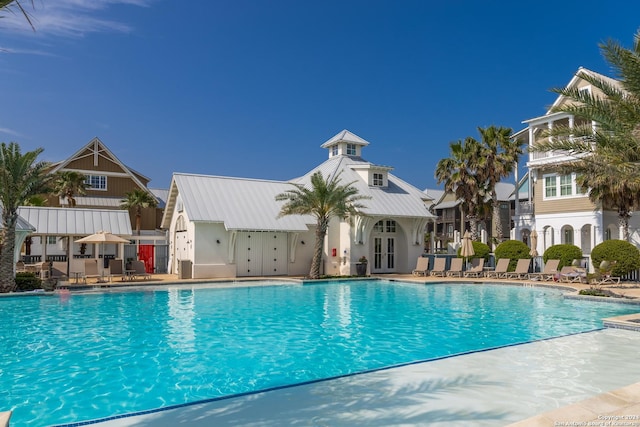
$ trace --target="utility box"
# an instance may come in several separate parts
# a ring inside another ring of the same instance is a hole
[[[191,279],[192,277],[192,264],[191,260],[181,260],[179,261],[179,265],[178,278],[181,279]]]

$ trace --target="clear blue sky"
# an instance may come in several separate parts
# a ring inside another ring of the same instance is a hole
[[[580,65],[608,75],[611,71],[599,52],[598,43],[612,37],[629,48],[640,25],[640,2],[624,0],[592,1],[488,1],[464,0],[432,1],[180,0],[36,0],[34,9],[29,0],[23,0],[37,29],[33,33],[22,16],[5,12],[0,20],[0,141],[20,143],[24,151],[44,147],[43,160],[56,161],[66,159],[96,135],[127,165],[151,178],[150,187],[167,188],[173,171],[283,180],[298,177],[326,159],[327,153],[319,145],[344,128],[371,142],[362,155],[373,163],[395,167],[393,173],[419,188],[435,187],[434,168],[438,160],[449,155],[449,142],[477,134],[477,126],[499,125],[521,130],[521,121],[541,115],[556,97],[548,89],[567,84]]]

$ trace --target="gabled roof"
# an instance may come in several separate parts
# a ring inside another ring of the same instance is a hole
[[[120,236],[130,236],[132,232],[129,211],[123,210],[65,208],[24,206],[18,208],[19,215],[35,227],[34,233],[38,234],[55,235],[63,236],[68,235],[80,236],[93,234],[98,231],[107,231]]]
[[[581,66],[567,85],[566,88],[570,88],[575,87],[583,80],[582,75],[586,75],[600,79],[611,85],[622,89],[621,83],[617,80],[612,78],[588,69]],[[562,103],[565,99],[564,95],[559,95],[554,102],[547,112],[549,115],[555,106],[556,107]]]
[[[342,142],[352,143],[357,145],[364,146],[369,145],[369,142],[363,139],[349,131],[345,129],[340,132],[322,144],[320,148],[327,148],[337,143]]]
[[[429,211],[426,203],[432,199],[420,190],[397,177],[388,173],[388,187],[379,187],[369,186],[354,169],[372,164],[362,159],[348,156],[333,156],[294,182],[309,185],[311,176],[319,170],[326,179],[331,179],[340,174],[341,185],[351,183],[357,188],[360,195],[368,196],[372,199],[362,200],[362,204],[367,207],[361,210],[365,215],[376,216],[430,218],[434,217]]]
[[[121,162],[115,154],[108,149],[98,137],[95,137],[71,156],[65,160],[54,164],[50,172],[52,174],[62,170],[66,169],[69,164],[75,160],[86,156],[85,152],[89,151],[91,156],[100,157],[114,163],[142,189],[150,193],[147,187],[139,178],[140,177],[150,182],[149,178],[132,169],[128,168],[125,164]]]
[[[280,208],[284,202],[275,202],[275,196],[293,188],[291,184],[287,182],[178,173],[174,172],[162,224],[162,228],[169,228],[169,221],[179,197],[189,220],[196,222],[211,222],[224,223],[226,230],[299,231],[308,231],[307,224],[314,224],[315,220],[309,216],[290,215],[278,218]]]

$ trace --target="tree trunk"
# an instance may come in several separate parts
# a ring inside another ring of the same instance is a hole
[[[471,215],[467,215],[467,219],[469,222],[469,231],[471,235],[471,239],[472,241],[476,241],[478,240],[477,231],[477,226],[478,222],[477,220],[477,216],[475,215],[469,214]]]
[[[322,259],[323,248],[324,244],[324,237],[325,237],[328,224],[328,219],[318,219],[315,234],[314,252],[309,275],[309,278],[314,279],[318,279],[320,276],[320,267]]]
[[[629,242],[630,235],[629,232],[629,221],[631,214],[626,210],[619,210],[618,215],[619,215],[618,220],[619,228],[623,229],[622,230],[622,240]]]
[[[14,261],[15,237],[15,226],[17,218],[17,214],[3,217],[3,227],[2,242],[0,252],[0,293],[7,293],[15,290]]]
[[[497,198],[497,193],[494,191],[492,194],[492,217],[493,229],[495,232],[495,236],[492,236],[494,241],[498,243],[502,242],[503,237],[503,233],[501,220],[500,215],[500,204]]]

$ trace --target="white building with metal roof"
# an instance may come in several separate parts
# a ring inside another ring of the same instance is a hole
[[[327,160],[303,176],[289,181],[276,181],[178,173],[173,174],[161,227],[169,230],[170,249],[169,260],[169,272],[178,273],[181,277],[203,278],[308,274],[313,253],[315,218],[308,216],[278,216],[283,202],[276,202],[275,196],[293,188],[291,184],[306,184],[317,170],[327,179],[339,175],[343,184],[352,183],[362,195],[369,196],[356,217],[349,220],[333,218],[325,239],[323,263],[324,275],[355,274],[355,265],[362,256],[368,257],[369,273],[408,273],[415,267],[417,257],[421,257],[426,223],[434,218],[427,208],[434,202],[420,190],[390,173],[392,167],[373,164],[361,158],[362,149],[370,143],[349,131],[343,130],[320,146],[330,152]]]

